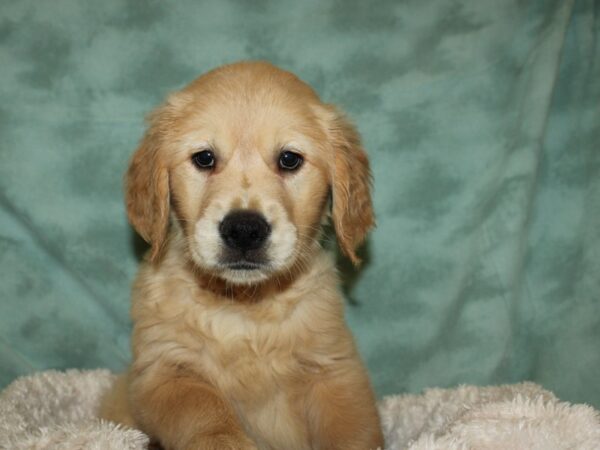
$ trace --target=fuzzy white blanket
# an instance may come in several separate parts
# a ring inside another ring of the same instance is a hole
[[[552,450],[557,449],[600,450],[600,414],[591,407],[560,402],[553,394],[532,383],[485,388],[465,386],[454,389],[431,389],[420,395],[402,395],[386,397],[379,403],[388,449],[430,450],[509,449]],[[147,448],[148,439],[143,433],[98,420],[96,414],[99,398],[114,380],[114,375],[105,370],[85,371],[70,370],[66,372],[48,371],[17,379],[0,394],[0,449],[59,449],[138,450]]]

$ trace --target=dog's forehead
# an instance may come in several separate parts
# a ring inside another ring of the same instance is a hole
[[[222,67],[201,76],[184,88],[182,94],[188,100],[183,102],[204,110],[219,118],[239,121],[258,121],[267,119],[273,122],[279,119],[290,120],[291,116],[297,119],[310,117],[315,105],[321,104],[317,94],[305,83],[293,74],[263,62],[243,62]]]
[[[211,102],[207,104],[200,104],[193,108],[192,113],[182,117],[185,140],[196,139],[218,146],[231,147],[247,146],[258,147],[269,147],[275,145],[284,145],[292,141],[301,141],[322,140],[322,131],[316,118],[312,112],[296,111],[292,108],[274,105],[268,106],[258,103],[248,103],[242,106],[234,103]]]
[[[228,146],[240,143],[250,144],[257,146],[285,145],[290,141],[323,140],[323,130],[316,112],[316,105],[313,99],[287,95],[284,91],[272,90],[222,91],[206,90],[202,89],[187,97],[183,106],[179,110],[179,121],[183,126],[184,134],[202,137],[207,141],[228,143]]]

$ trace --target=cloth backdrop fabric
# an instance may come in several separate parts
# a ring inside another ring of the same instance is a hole
[[[242,59],[265,59],[294,72],[314,87],[325,101],[340,105],[357,124],[371,158],[374,177],[374,200],[378,224],[362,252],[366,264],[356,273],[342,260],[348,318],[379,396],[463,384],[487,385],[532,380],[564,400],[600,406],[600,4],[599,0],[489,0],[387,1],[335,0],[285,1],[197,0],[159,1],[1,0],[0,11],[0,386],[20,375],[51,368],[125,368],[129,358],[129,291],[144,246],[127,224],[122,197],[122,175],[144,129],[143,117],[169,93],[211,68]]]

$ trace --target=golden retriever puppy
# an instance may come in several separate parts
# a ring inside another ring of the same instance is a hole
[[[151,248],[133,286],[132,315],[134,323],[132,365],[103,403],[105,418],[140,428],[167,449],[324,449],[375,449],[384,445],[373,392],[343,315],[343,306],[333,257],[321,248],[322,227],[331,217],[340,247],[353,262],[358,262],[355,250],[373,223],[368,161],[355,128],[332,106],[322,103],[314,91],[294,75],[263,62],[243,62],[214,69],[172,96],[152,114],[149,128],[131,162],[126,178],[126,201],[129,220]]]

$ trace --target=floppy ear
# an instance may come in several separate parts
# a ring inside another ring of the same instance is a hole
[[[151,119],[152,124],[132,158],[125,178],[126,206],[129,221],[145,241],[151,244],[150,260],[154,262],[159,258],[166,240],[169,222],[169,190],[168,171],[160,155],[161,133],[156,129],[159,111]]]
[[[364,240],[367,233],[375,224],[370,193],[371,183],[371,175],[368,159],[362,145],[359,133],[343,114],[333,107],[325,105],[329,116],[326,122],[327,131],[334,154],[330,169],[330,180],[333,195],[332,218],[338,241],[342,250],[356,266],[360,261],[356,254],[356,249]]]

